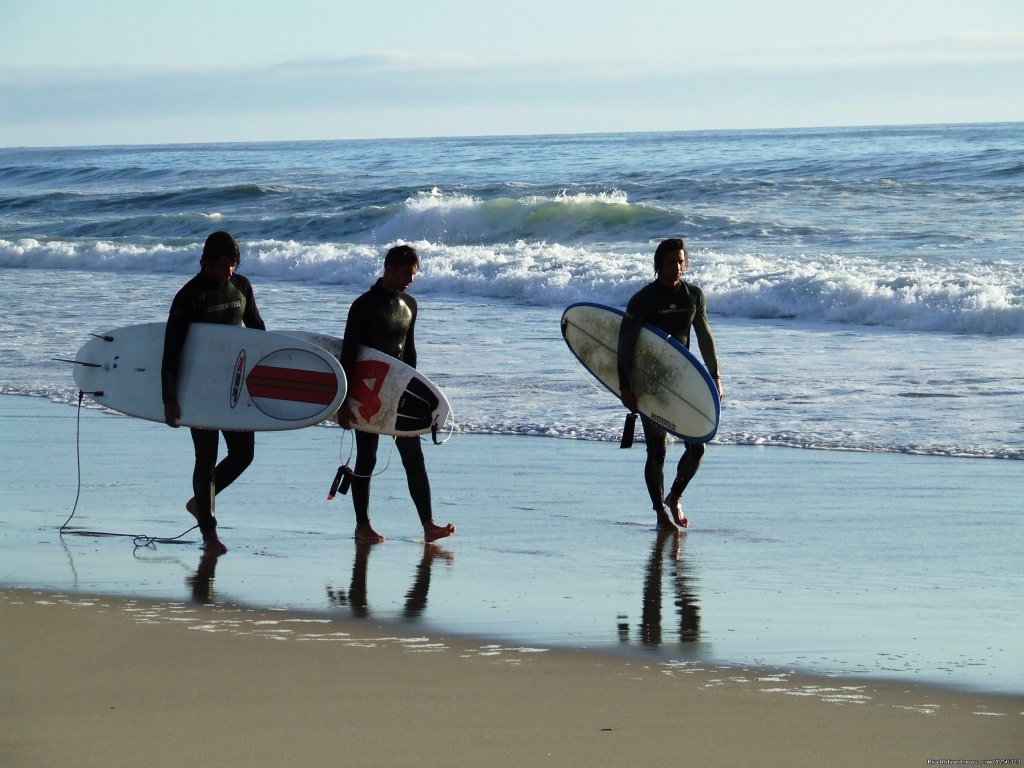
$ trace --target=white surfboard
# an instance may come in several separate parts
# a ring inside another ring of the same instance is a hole
[[[673,435],[694,442],[708,442],[714,437],[720,421],[720,402],[715,384],[704,365],[682,344],[663,331],[649,324],[644,324],[637,342],[631,384],[636,394],[640,413],[652,419]],[[625,313],[615,308],[593,303],[578,303],[566,308],[560,323],[563,337],[576,358],[615,396],[619,397],[617,361],[619,328]]]
[[[238,431],[271,431],[295,429],[316,424],[332,416],[346,397],[346,376],[337,360],[317,345],[284,335],[231,325],[192,323],[181,354],[178,388],[181,426]],[[82,346],[75,357],[74,380],[83,392],[98,403],[128,415],[159,422],[164,422],[161,376],[165,323],[149,323],[118,328],[96,336]]]
[[[444,429],[450,413],[450,404],[443,391],[418,370],[395,358],[373,349],[361,345],[357,357],[356,368],[344,406],[356,416],[356,429],[371,433],[398,436],[412,436],[430,433],[435,437]],[[325,334],[297,331],[284,331],[284,333],[318,345],[340,359],[343,339]]]

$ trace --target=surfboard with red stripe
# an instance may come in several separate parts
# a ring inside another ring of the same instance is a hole
[[[338,359],[317,345],[291,336],[233,326],[198,323],[191,325],[182,353],[178,384],[178,400],[181,410],[181,426],[244,431],[268,431],[296,429],[330,419],[344,400],[348,386]],[[161,370],[165,323],[150,323],[119,328],[96,335],[79,350],[75,362],[74,378],[84,393],[96,402],[127,415],[162,422],[165,418],[161,390]]]
[[[355,428],[361,431],[394,436],[412,436],[443,431],[451,414],[451,406],[444,392],[422,373],[403,362],[376,350],[361,345],[358,351],[357,358],[344,408],[349,409],[356,418]],[[340,357],[343,339],[325,334],[294,331],[281,332],[312,343]]]

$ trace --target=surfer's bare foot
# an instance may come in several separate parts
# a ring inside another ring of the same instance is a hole
[[[431,520],[424,525],[424,534],[426,542],[432,542],[444,538],[452,536],[456,531],[456,525],[449,523],[443,527],[436,524]]]
[[[385,537],[374,530],[369,522],[365,523],[357,523],[354,534],[354,539],[359,542],[374,543],[385,541]]]
[[[678,529],[673,521],[663,509],[657,512],[657,522],[656,529],[659,531],[677,531]]]
[[[217,535],[216,528],[202,532],[205,552],[217,555],[223,554],[228,551],[226,546],[222,543]]]
[[[216,526],[207,530],[201,529],[204,545],[204,550],[209,553],[219,555],[227,552],[226,546],[222,543],[217,535]],[[194,496],[185,505],[187,511],[196,519],[197,523],[200,522],[197,508]]]
[[[680,528],[688,528],[688,520],[681,509],[680,502],[680,497],[669,494],[664,501],[667,508],[672,517],[673,522]]]

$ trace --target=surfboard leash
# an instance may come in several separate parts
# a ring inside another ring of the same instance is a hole
[[[67,527],[75,515],[80,500],[82,483],[80,438],[81,428],[81,415],[83,399],[86,394],[94,395],[98,394],[102,396],[102,392],[89,393],[79,390],[76,417],[76,438],[75,442],[76,464],[76,495],[70,515],[59,528],[59,536],[74,535],[96,537],[120,537],[132,539],[136,551],[141,547],[154,548],[157,543],[167,543],[190,544],[195,542],[180,540],[187,534],[198,527],[198,523],[177,536],[168,538],[151,536],[142,534],[134,534],[85,530],[74,530]]]
[[[387,461],[382,469],[369,475],[358,475],[349,466],[354,450],[355,444],[353,436],[353,442],[347,458],[342,459],[328,493],[327,500],[332,501],[338,493],[346,495],[350,487],[352,479],[357,477],[371,479],[387,470],[390,465],[393,455],[395,444],[393,438]],[[339,456],[343,450],[345,434],[348,430],[343,430],[339,447]]]

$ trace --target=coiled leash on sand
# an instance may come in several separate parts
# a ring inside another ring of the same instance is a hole
[[[69,535],[74,535],[94,537],[123,537],[132,539],[136,550],[141,547],[154,548],[157,543],[172,544],[190,544],[195,542],[182,539],[185,535],[199,527],[194,525],[177,536],[168,538],[151,536],[143,534],[131,534],[127,533],[69,529],[68,525],[75,516],[81,495],[82,481],[80,440],[82,403],[85,395],[102,396],[103,391],[85,392],[79,389],[76,419],[76,467],[77,471],[76,494],[71,513],[58,530],[60,536]],[[78,363],[86,365],[93,365],[86,363]]]

